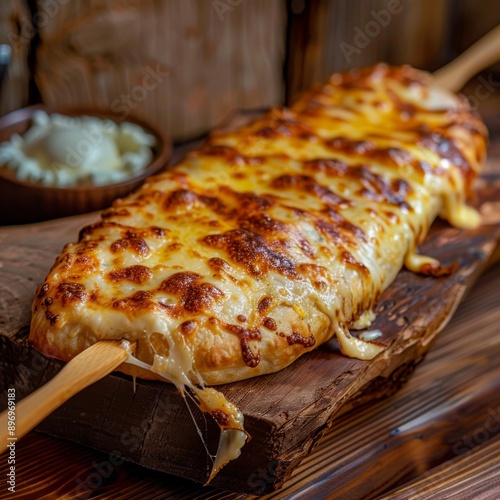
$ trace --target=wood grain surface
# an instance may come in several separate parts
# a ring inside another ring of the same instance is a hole
[[[421,250],[448,263],[457,261],[460,269],[451,276],[433,279],[402,271],[393,285],[382,295],[374,328],[381,328],[387,349],[383,355],[370,362],[355,360],[342,356],[334,340],[300,359],[290,367],[278,373],[225,386],[220,389],[245,413],[246,427],[254,439],[244,447],[242,457],[227,466],[213,482],[214,486],[249,493],[262,494],[281,487],[330,426],[334,437],[326,459],[295,470],[292,497],[302,491],[321,496],[327,491],[337,490],[340,498],[348,494],[355,498],[373,497],[449,458],[462,429],[461,412],[466,416],[466,425],[475,426],[484,420],[486,408],[498,393],[499,373],[492,368],[489,356],[498,351],[498,344],[466,335],[467,329],[456,339],[461,349],[481,348],[482,364],[472,363],[468,372],[451,357],[442,359],[444,366],[459,367],[453,377],[440,380],[436,368],[436,385],[403,402],[396,415],[380,415],[373,400],[384,399],[402,386],[424,356],[437,333],[448,321],[462,298],[485,268],[500,235],[497,205],[500,196],[500,178],[492,173],[484,176],[479,184],[478,204],[485,210],[489,224],[473,231],[458,231],[438,222]],[[191,422],[188,410],[172,386],[157,382],[137,381],[136,387],[128,377],[113,374],[98,382],[71,400],[47,419],[39,428],[45,432],[102,450],[108,457],[117,452],[120,458],[149,468],[168,472],[202,482],[207,479],[210,462]],[[15,387],[19,399],[54,376],[63,364],[46,358],[26,346],[30,315],[30,306],[36,285],[41,282],[65,242],[75,239],[81,226],[96,219],[95,213],[85,216],[28,226],[0,229],[0,376],[5,388]],[[357,419],[359,409],[341,417],[347,411],[371,401],[367,414],[383,420],[365,429]],[[424,410],[423,420],[407,429],[402,425],[387,426],[400,413],[413,418]],[[469,395],[454,401],[454,394],[480,374],[484,375]],[[217,427],[200,419],[210,447],[216,447]],[[426,447],[421,437],[434,428],[433,414],[443,426]],[[496,301],[498,306],[498,295],[491,291],[485,302],[485,312]],[[438,409],[433,408],[435,394],[443,398]],[[491,323],[480,324],[491,338]],[[148,478],[166,477],[148,471]],[[400,429],[393,435],[387,436],[388,429]],[[2,392],[0,406],[6,406],[5,396]],[[366,441],[352,440],[359,433]],[[468,403],[472,400],[477,403],[470,411]],[[415,429],[423,429],[424,433],[412,434]],[[480,317],[474,317],[478,330]]]
[[[500,477],[498,473],[500,465],[500,435],[498,435],[483,445],[478,445],[464,454],[452,459],[424,474],[402,488],[383,496],[378,500],[409,500],[418,498],[420,500],[432,500],[436,498],[491,500],[498,500],[500,496]]]

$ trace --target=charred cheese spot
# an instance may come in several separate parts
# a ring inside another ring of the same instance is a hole
[[[396,166],[400,167],[412,164],[415,160],[411,154],[407,151],[400,148],[382,148],[376,151],[380,152],[378,156],[376,155],[373,157],[387,163],[392,163]]]
[[[315,160],[317,161],[306,162],[305,167],[317,171],[325,173],[328,177],[345,178],[354,181],[359,184],[359,196],[382,202],[385,202],[408,209],[409,206],[406,200],[411,191],[410,185],[402,178],[385,178],[372,171],[369,165],[348,165],[343,162],[328,160]],[[389,148],[380,154],[385,159],[392,159],[394,163],[403,165],[411,163],[412,159],[409,154],[401,150],[397,150],[393,148]]]
[[[256,367],[260,361],[260,355],[258,351],[255,354],[250,346],[249,341],[260,341],[262,338],[260,330],[256,329],[255,330],[247,329],[237,325],[229,324],[225,324],[224,328],[230,332],[238,336],[240,342],[242,357],[246,365],[252,368]]]
[[[82,255],[87,254],[91,252],[96,249],[99,245],[97,241],[89,240],[85,241],[80,241],[76,247],[75,252],[78,255]]]
[[[263,326],[272,331],[276,331],[277,327],[276,321],[272,318],[268,317],[264,317],[266,318],[263,318]]]
[[[208,263],[211,268],[216,271],[223,271],[227,272],[231,270],[231,266],[224,260],[220,258],[216,257],[209,259]]]
[[[408,210],[411,208],[406,200],[408,194],[411,190],[409,185],[405,180],[398,178],[390,181],[370,171],[367,167],[362,166],[356,169],[351,169],[357,174],[363,187],[360,190],[360,195],[366,198],[381,202],[386,202],[390,204],[395,205]]]
[[[111,281],[115,282],[128,281],[133,282],[138,284],[142,284],[154,276],[149,268],[145,266],[139,265],[135,265],[107,273],[108,277]]]
[[[45,316],[48,321],[49,321],[50,325],[55,325],[59,319],[59,315],[53,313],[49,310],[47,309],[45,312]]]
[[[344,161],[337,159],[317,159],[303,162],[304,169],[307,171],[311,171],[315,173],[323,173],[329,177],[333,177],[344,176],[349,168],[349,165]]]
[[[193,153],[193,156],[200,156],[202,155],[213,156],[221,158],[230,166],[239,165],[244,165],[257,166],[261,164],[263,159],[255,157],[251,157],[243,155],[236,149],[229,146],[212,144],[208,143],[202,150]]]
[[[183,248],[183,247],[182,243],[178,242],[176,242],[169,244],[167,247],[167,249],[174,252],[178,251]]]
[[[167,233],[167,231],[163,228],[156,226],[152,226],[149,228],[149,232],[151,235],[152,236],[160,239],[165,237]]]
[[[461,171],[466,181],[470,181],[473,174],[473,170],[461,151],[457,146],[454,141],[444,135],[434,132],[421,132],[418,144],[434,152],[443,160],[447,160],[453,165]]]
[[[302,336],[299,332],[293,331],[292,334],[291,334],[286,337],[289,345],[293,345],[298,344],[302,345],[305,348],[309,348],[315,345],[316,341],[315,337],[312,335],[306,337]]]
[[[239,214],[241,215],[256,212],[261,212],[266,210],[275,205],[275,202],[270,199],[269,197],[259,196],[252,193],[239,193],[231,191],[232,196],[239,201]]]
[[[40,288],[40,289],[37,296],[40,298],[44,297],[48,292],[50,287],[48,283],[44,283]]]
[[[289,110],[281,108],[277,108],[272,110],[268,116],[262,121],[264,126],[258,127],[254,133],[256,137],[263,139],[269,140],[281,137],[295,138],[308,141],[312,141],[316,139],[316,135],[312,129],[303,122],[297,119],[296,114]]]
[[[257,131],[255,135],[258,137],[261,137],[267,139],[272,139],[276,137],[281,134],[290,136],[292,134],[286,133],[288,132],[286,129],[282,131],[277,130],[279,129],[268,127],[263,127]]]
[[[341,246],[348,244],[354,247],[358,247],[360,242],[366,242],[367,239],[362,229],[350,223],[338,213],[332,210],[323,210],[324,217],[319,218],[315,221],[315,225],[320,232],[329,238],[338,245]]]
[[[171,314],[175,316],[181,314],[185,311],[193,313],[211,310],[215,304],[224,297],[224,293],[213,284],[206,282],[199,283],[201,276],[195,273],[186,272],[182,273],[176,273],[163,282],[159,290],[161,290],[179,297],[184,311],[172,310]]]
[[[198,197],[195,193],[189,190],[185,189],[181,189],[172,192],[168,197],[165,203],[165,207],[167,210],[171,209],[190,210],[199,202]]]
[[[161,307],[156,305],[151,299],[153,297],[153,293],[149,291],[138,291],[128,297],[122,299],[116,300],[112,304],[114,308],[120,309],[128,312],[135,313],[143,311],[150,311],[161,310]]]
[[[297,269],[303,276],[309,279],[314,288],[324,293],[329,287],[330,273],[326,267],[313,264],[300,264]]]
[[[95,236],[98,231],[102,229],[120,229],[123,227],[122,224],[112,221],[102,221],[87,226],[82,229],[79,234],[79,241],[85,240]]]
[[[97,259],[91,256],[86,255],[82,255],[78,257],[77,257],[75,261],[75,265],[80,267],[83,269],[95,270],[98,266],[98,262]]]
[[[199,274],[190,272],[175,273],[162,283],[160,289],[165,291],[174,295],[181,295],[187,294],[190,289],[201,277]]]
[[[241,220],[240,225],[241,228],[252,232],[274,235],[286,235],[288,231],[286,224],[274,219],[267,213],[260,213]]]
[[[338,206],[342,205],[346,206],[352,204],[344,198],[331,191],[328,187],[322,185],[309,176],[301,175],[290,175],[286,174],[276,178],[271,184],[274,189],[293,189],[312,194],[317,197],[327,205]]]
[[[340,257],[341,261],[345,263],[349,267],[355,269],[361,273],[366,276],[370,275],[369,269],[365,265],[353,258],[352,254],[347,251],[340,252]]]
[[[197,312],[210,310],[213,306],[213,304],[224,297],[224,293],[214,285],[210,283],[204,282],[192,288],[184,299],[184,308],[190,312]]]
[[[187,335],[189,335],[195,332],[198,326],[197,322],[193,320],[187,320],[179,325],[179,328],[182,334]]]
[[[81,302],[87,299],[87,294],[85,291],[85,286],[79,283],[73,283],[63,282],[58,285],[56,295],[61,301],[63,305],[65,305],[71,302]]]
[[[204,206],[208,208],[217,214],[222,215],[230,215],[230,209],[218,198],[214,196],[209,196],[202,194],[198,194],[193,191],[185,189],[181,190],[177,190],[171,193],[165,204],[165,208],[168,210],[173,210],[182,213],[192,210],[196,207],[200,208]]]
[[[226,427],[228,426],[230,422],[230,418],[228,414],[221,410],[214,410],[210,412],[215,421],[222,427]]]
[[[301,279],[295,270],[295,262],[290,258],[278,251],[271,249],[264,238],[256,234],[246,230],[232,230],[222,234],[218,234],[206,236],[202,241],[210,247],[226,251],[232,260],[245,267],[252,276],[258,277],[262,276],[270,271],[276,271],[292,279]]]
[[[219,198],[212,196],[201,195],[199,198],[202,203],[210,209],[217,214],[226,216],[231,215],[231,211]]]
[[[258,306],[258,311],[260,315],[263,315],[267,313],[270,309],[272,305],[273,300],[272,297],[266,296],[259,301]]]
[[[66,271],[70,270],[74,260],[74,254],[70,252],[63,254],[57,261],[58,264],[60,264],[63,270]]]
[[[315,257],[315,252],[310,242],[305,238],[301,238],[299,241],[299,247],[306,256],[312,259]]]
[[[117,208],[110,208],[112,209],[105,210],[101,215],[102,218],[107,219],[105,218],[118,217],[127,217],[131,216],[131,212],[128,209],[124,208],[119,209]]]
[[[231,268],[230,264],[223,259],[216,257],[208,259],[208,263],[209,267],[215,271],[214,278],[225,280],[228,279],[234,283],[238,283],[238,281],[235,277],[230,274]]]
[[[142,257],[146,257],[150,252],[149,247],[144,239],[139,237],[132,237],[117,240],[111,244],[111,250],[113,253],[117,253],[123,250],[130,250],[137,255]]]
[[[366,156],[376,150],[376,146],[373,142],[364,140],[354,140],[344,137],[337,137],[330,140],[325,141],[325,144],[332,149],[336,151],[352,157],[361,156]]]

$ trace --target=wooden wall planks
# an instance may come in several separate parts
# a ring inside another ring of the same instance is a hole
[[[146,116],[164,130],[170,131],[176,141],[203,134],[233,108],[278,104],[283,101],[283,83],[282,70],[286,20],[284,3],[279,1],[255,0],[251,2],[215,2],[200,0],[128,1],[112,0],[93,2],[70,2],[60,6],[58,13],[40,28],[41,43],[37,53],[36,79],[45,103],[53,105],[109,108],[124,115],[131,114]]]
[[[418,2],[377,0],[362,2],[351,2],[343,0],[311,0],[307,2],[292,2],[290,17],[290,36],[288,40],[287,93],[287,103],[293,102],[300,93],[310,88],[312,84],[323,82],[331,73],[370,65],[383,61],[393,64],[410,64],[426,70],[436,70],[447,61],[448,39],[454,25],[453,8],[451,0],[422,0]],[[304,7],[294,13],[293,4],[300,4]],[[387,10],[390,4],[392,13]]]
[[[0,97],[0,116],[14,110],[28,105],[30,81],[30,71],[28,66],[33,30],[31,15],[26,3],[22,1],[9,0],[0,2],[0,44],[7,44],[11,46],[11,59]]]

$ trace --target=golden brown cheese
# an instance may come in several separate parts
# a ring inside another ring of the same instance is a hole
[[[327,84],[308,93],[290,109],[274,109],[264,117],[234,132],[214,133],[200,150],[190,153],[179,165],[147,181],[143,187],[102,214],[102,221],[82,229],[79,241],[66,246],[39,290],[34,304],[30,341],[40,351],[67,361],[99,339],[126,339],[139,342],[136,355],[142,366],[124,366],[124,371],[154,378],[158,371],[177,384],[221,384],[279,370],[336,334],[344,353],[366,359],[378,354],[380,346],[351,337],[348,328],[368,325],[381,292],[392,282],[403,265],[435,276],[446,271],[435,261],[414,253],[437,214],[462,228],[479,224],[477,213],[464,205],[472,182],[485,156],[485,127],[463,98],[433,86],[431,76],[408,67],[379,66],[332,76]]]

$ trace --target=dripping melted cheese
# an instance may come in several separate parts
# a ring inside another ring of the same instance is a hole
[[[192,365],[189,361],[190,355],[180,354],[176,348],[167,357],[155,355],[154,364],[150,365],[138,360],[131,353],[125,363],[145,370],[149,370],[165,380],[174,384],[182,397],[186,397],[185,393],[186,389],[191,390],[196,397],[195,401],[199,409],[204,413],[212,417],[220,428],[219,442],[207,483],[211,481],[218,471],[230,461],[239,457],[242,449],[249,436],[244,427],[244,418],[242,413],[235,405],[228,401],[221,392],[209,387],[205,387],[199,376],[196,377],[201,386],[193,383],[189,374],[194,372]],[[202,432],[198,427],[196,421],[193,416],[193,422],[209,456],[208,447]]]

